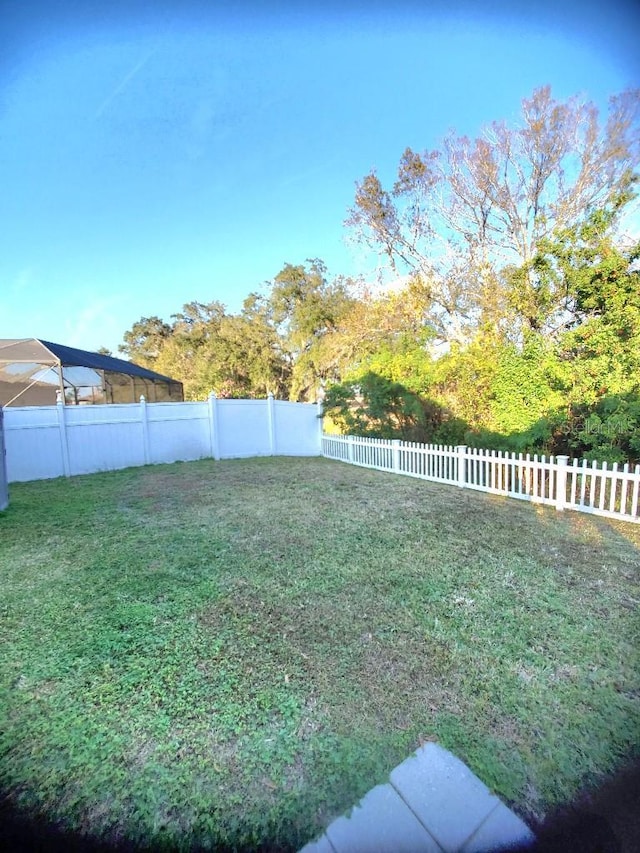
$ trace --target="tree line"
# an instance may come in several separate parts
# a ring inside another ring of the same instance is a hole
[[[202,399],[213,389],[219,396],[306,399],[325,398],[325,410],[338,429],[369,435],[441,443],[460,443],[519,451],[561,452],[614,461],[640,459],[640,243],[637,237],[637,187],[640,152],[639,91],[612,96],[604,121],[593,104],[577,97],[559,103],[544,86],[525,99],[517,123],[493,122],[474,140],[450,134],[437,151],[407,151],[401,156],[394,185],[386,189],[374,171],[359,181],[346,224],[355,239],[383,258],[397,285],[386,292],[358,278],[331,277],[320,258],[284,267],[268,285],[266,295],[250,294],[236,315],[219,303],[188,302],[168,323],[157,317],[141,318],[125,335],[121,351],[132,360],[183,381],[187,399]],[[627,224],[635,225],[635,239],[624,235]]]

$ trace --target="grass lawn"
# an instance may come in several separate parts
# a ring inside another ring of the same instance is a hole
[[[316,459],[257,459],[180,464],[12,486],[10,509],[0,516],[1,639],[0,664],[0,777],[6,806],[47,816],[60,826],[114,843],[125,841],[155,846],[294,849],[323,829],[425,740],[436,739],[457,755],[529,822],[640,751],[639,630],[640,528]]]

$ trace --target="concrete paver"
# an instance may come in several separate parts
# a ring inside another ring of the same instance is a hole
[[[335,848],[333,847],[325,834],[318,839],[319,840],[309,842],[299,853],[336,853]]]
[[[535,843],[535,837],[527,825],[501,802],[497,807],[481,825],[463,847],[460,853],[486,853],[490,851],[494,853],[501,850],[509,850],[515,847],[519,850],[524,850]]]
[[[378,853],[441,853],[441,849],[425,828],[418,820],[391,785],[385,784],[373,788],[353,810],[350,816],[339,818],[328,827],[326,834],[337,853],[368,853],[374,849]]]
[[[536,839],[525,823],[509,810],[466,765],[452,754],[435,743],[428,743],[391,771],[389,783],[374,787],[349,814],[332,822],[323,836],[305,846],[300,853],[418,853],[482,853],[532,846]]]
[[[461,760],[435,743],[428,743],[392,771],[390,778],[391,783],[420,820],[447,853],[455,853],[474,832],[500,802]]]

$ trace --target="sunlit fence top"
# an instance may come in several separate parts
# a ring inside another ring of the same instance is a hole
[[[640,466],[623,465],[573,460],[565,456],[526,455],[458,446],[446,446],[352,436],[325,435],[323,439],[323,456],[361,466],[534,502],[553,505],[559,510],[570,509],[630,521],[639,522]]]

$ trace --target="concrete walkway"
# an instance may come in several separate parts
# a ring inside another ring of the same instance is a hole
[[[306,845],[300,853],[443,853],[484,853],[501,850],[524,850],[534,845],[535,837],[526,825],[512,812],[455,756],[436,744],[427,743],[392,771],[388,783],[373,788],[351,812],[349,816],[336,819],[321,838]]]

